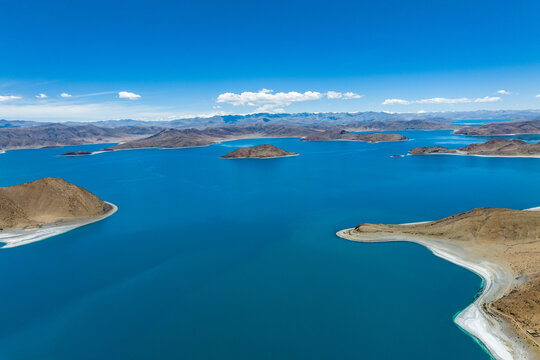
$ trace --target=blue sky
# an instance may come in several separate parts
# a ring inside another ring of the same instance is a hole
[[[162,119],[213,113],[247,113],[257,111],[386,111],[401,112],[540,108],[540,35],[540,2],[536,1],[342,1],[207,1],[22,1],[0,1],[0,118],[48,120],[95,120],[121,118]]]

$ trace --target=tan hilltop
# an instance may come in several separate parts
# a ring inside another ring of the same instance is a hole
[[[291,125],[253,125],[251,126],[227,126],[201,129],[167,129],[148,137],[112,146],[107,150],[117,150],[151,148],[180,148],[206,146],[230,140],[254,138],[275,138],[294,137],[301,138],[305,141],[317,141],[344,140],[374,142],[395,141],[409,140],[405,137],[398,134],[381,133],[355,134],[342,129],[335,130],[335,127],[314,127]]]
[[[112,210],[113,206],[103,201],[90,192],[78,186],[72,184],[60,178],[52,178],[48,177],[36,181],[8,187],[0,188],[0,227],[3,232],[15,229],[30,228],[38,228],[44,225],[50,224],[65,223],[89,219],[102,216]]]
[[[497,122],[490,123],[480,126],[465,127],[455,131],[455,134],[471,136],[485,136],[502,135],[525,134],[540,134],[540,120],[530,120],[528,121]]]
[[[508,140],[497,138],[489,140],[485,143],[477,143],[456,149],[450,149],[440,146],[416,148],[410,150],[409,155],[416,155],[445,154],[466,155],[495,156],[522,157],[535,157],[540,156],[540,143],[528,143],[521,140]]]
[[[397,134],[374,132],[376,133],[366,133],[358,134],[354,133],[344,130],[326,130],[326,131],[315,133],[302,138],[302,141],[329,141],[333,140],[352,141],[363,141],[372,143],[381,142],[387,142],[402,141],[409,140],[405,136]]]
[[[354,241],[413,241],[428,247],[441,256],[483,275],[487,283],[482,294],[472,306],[477,306],[463,312],[469,312],[456,318],[456,322],[466,329],[470,328],[474,335],[491,351],[500,353],[495,358],[506,359],[505,350],[511,358],[530,359],[540,358],[540,211],[525,211],[491,208],[480,208],[435,221],[400,225],[360,224],[356,228],[343,230],[337,234],[342,237]],[[485,331],[491,331],[500,338],[498,343],[485,336]],[[485,320],[487,325],[483,333],[477,324]],[[471,320],[474,311],[480,314],[478,318]]]
[[[272,158],[294,156],[299,154],[292,152],[288,152],[273,145],[269,144],[264,144],[251,147],[241,148],[235,150],[227,154],[222,156],[221,158],[231,159],[252,158],[262,159],[267,158]]]

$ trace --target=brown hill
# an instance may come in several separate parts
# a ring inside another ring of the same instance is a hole
[[[110,211],[112,207],[88,191],[59,178],[44,178],[28,183],[0,188],[0,229],[7,230],[17,228],[40,226],[46,224],[86,219],[102,215]]]
[[[457,149],[450,149],[440,146],[416,148],[410,150],[409,154],[414,155],[445,154],[472,155],[499,156],[540,156],[540,143],[529,143],[519,140],[508,140],[497,138],[489,140],[485,143],[476,143]]]
[[[237,149],[221,157],[224,158],[230,159],[249,158],[270,158],[290,156],[299,155],[294,152],[288,152],[273,145],[269,144],[260,145],[251,147]]]
[[[396,232],[433,238],[449,238],[462,241],[489,243],[497,243],[509,245],[534,241],[540,242],[540,211],[523,211],[507,209],[480,208],[458,214],[436,221],[418,224],[402,225],[359,224],[354,231],[358,233],[391,233]]]
[[[133,127],[101,128],[93,125],[73,126],[69,126],[61,124],[52,124],[48,125],[19,128],[4,128],[0,129],[0,149],[40,148],[45,147],[99,143],[112,142],[118,142],[136,139],[153,134],[163,129],[156,127]]]
[[[540,211],[524,211],[496,208],[479,208],[435,221],[405,225],[361,224],[355,228],[341,231],[339,235],[350,240],[361,241],[393,241],[405,240],[418,241],[425,245],[437,248],[450,249],[469,261],[478,264],[496,264],[507,274],[496,277],[498,284],[488,291],[493,290],[481,307],[488,315],[503,321],[516,337],[524,340],[537,357],[540,353]]]
[[[205,146],[229,140],[245,138],[261,138],[284,137],[300,137],[312,134],[318,132],[319,130],[298,126],[265,125],[258,125],[254,126],[229,126],[209,128],[201,130],[197,129],[186,129],[182,130],[174,129],[168,129],[149,137],[120,144],[111,147],[112,150],[148,148],[179,148]]]
[[[335,140],[358,141],[364,141],[373,143],[378,142],[388,142],[409,140],[406,137],[398,134],[380,133],[366,133],[358,134],[346,131],[347,130],[325,130],[327,131],[318,132],[307,136],[302,139],[304,141],[328,141]]]
[[[521,121],[505,122],[491,123],[480,126],[469,127],[465,127],[456,131],[455,134],[474,136],[486,136],[501,135],[524,134],[540,134],[540,120],[531,120],[529,121]]]

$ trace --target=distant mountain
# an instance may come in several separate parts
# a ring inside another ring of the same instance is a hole
[[[6,128],[0,129],[0,149],[38,148],[56,146],[75,145],[96,143],[117,142],[132,140],[147,136],[153,134],[162,130],[162,128],[154,127],[133,127],[101,128],[93,125],[73,126],[69,126],[61,124],[51,124],[38,126],[17,128]]]
[[[484,120],[488,119],[507,120],[540,120],[540,110],[480,110],[478,111],[446,112],[412,113],[366,112],[342,113],[282,113],[276,114],[262,113],[243,115],[218,115],[211,117],[201,117],[183,118],[167,121],[145,121],[128,119],[87,122],[63,122],[67,126],[93,125],[104,128],[111,128],[131,126],[140,127],[152,127],[157,126],[167,128],[175,128],[179,129],[194,128],[221,127],[225,125],[254,125],[275,124],[318,125],[335,125],[364,124],[394,121],[428,121],[443,124],[442,127],[453,127],[452,122],[463,120]],[[40,122],[24,121],[14,121],[0,120],[0,127],[16,127],[39,126],[45,124]],[[372,130],[381,130],[379,127]]]
[[[451,130],[459,127],[445,121],[441,122],[424,120],[392,120],[390,121],[377,121],[363,122],[347,124],[346,127],[349,131],[393,131],[416,130]]]
[[[23,127],[40,126],[49,123],[37,122],[33,121],[13,120],[8,120],[0,119],[0,129],[3,128],[16,128]]]
[[[503,122],[484,124],[486,125],[471,127],[465,127],[460,129],[455,132],[456,134],[472,136],[485,136],[500,135],[523,134],[540,134],[540,120],[532,120],[530,121]]]

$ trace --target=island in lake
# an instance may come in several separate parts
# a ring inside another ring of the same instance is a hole
[[[295,156],[299,153],[292,152],[288,152],[273,145],[269,144],[264,144],[251,147],[240,148],[233,151],[225,155],[221,156],[221,158],[230,159],[240,159],[251,158],[262,159],[284,157]]]
[[[465,127],[455,131],[455,134],[471,136],[487,136],[504,135],[527,134],[540,134],[540,120],[530,120],[528,121],[498,122],[490,123],[480,126]]]
[[[442,154],[465,155],[488,156],[513,157],[540,157],[540,142],[536,143],[530,143],[515,139],[516,140],[508,140],[497,138],[489,140],[485,143],[477,143],[456,149],[450,149],[440,146],[424,147],[411,149],[409,153],[411,155],[427,155]]]
[[[318,132],[311,135],[306,136],[300,140],[305,141],[363,141],[372,143],[383,142],[390,142],[410,140],[404,136],[399,134],[385,133],[373,132],[375,133],[362,133],[358,134],[344,130],[325,130],[327,131]]]
[[[63,154],[61,155],[64,156],[84,156],[93,154],[90,152],[80,150],[81,151],[70,151]]]
[[[431,249],[434,254],[473,271],[484,278],[483,291],[474,302],[455,318],[457,324],[480,341],[496,359],[540,359],[540,212],[538,208],[523,211],[507,209],[487,208],[480,208],[435,221],[399,225],[361,224],[354,228],[342,230],[336,235],[349,240],[364,242],[395,241],[409,241],[418,243]]]
[[[3,248],[18,246],[43,239],[107,217],[116,211],[116,206],[102,200],[90,192],[78,186],[72,184],[60,178],[52,178],[48,177],[36,181],[8,187],[0,188],[0,242],[5,244]]]

